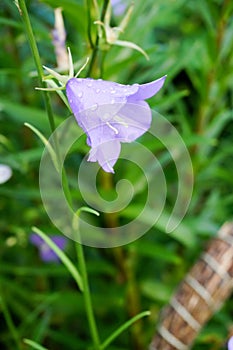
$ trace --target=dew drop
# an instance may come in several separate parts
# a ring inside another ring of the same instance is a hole
[[[96,92],[97,94],[100,93],[101,90],[100,89],[96,89]]]
[[[106,121],[111,119],[111,114],[107,112],[108,113],[105,113],[103,114],[101,119],[105,122],[106,122]]]
[[[98,104],[93,104],[91,108],[91,111],[93,111],[97,110],[98,106]]]
[[[82,98],[83,94],[83,92],[79,92],[78,95],[79,98]]]
[[[110,91],[111,94],[115,94],[116,92],[116,90],[114,89]]]
[[[92,87],[92,83],[90,82],[88,82],[87,85],[89,88]]]

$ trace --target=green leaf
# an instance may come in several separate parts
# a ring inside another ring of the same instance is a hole
[[[161,260],[166,262],[171,263],[178,265],[182,263],[182,259],[178,256],[172,252],[168,251],[166,247],[163,245],[157,243],[151,242],[147,242],[143,241],[143,242],[140,241],[135,243],[135,246],[141,256],[144,256],[149,257],[153,259]]]
[[[128,328],[134,323],[140,319],[146,316],[148,316],[150,315],[150,311],[144,311],[134,317],[125,323],[121,326],[115,331],[101,344],[100,349],[103,350],[108,346],[124,331]]]
[[[173,288],[166,285],[165,283],[157,281],[151,279],[147,279],[141,283],[141,289],[143,294],[147,297],[154,301],[166,303],[168,302],[172,294],[173,290]]]
[[[33,349],[38,350],[48,350],[48,349],[44,347],[32,340],[24,338],[26,339],[23,340],[25,344],[30,345]]]
[[[26,122],[31,124],[42,131],[42,132],[46,132],[51,129],[50,128],[47,116],[46,117],[46,112],[37,108],[27,106],[15,103],[12,103],[12,100],[8,100],[4,99],[1,98],[0,105],[0,110],[4,112],[14,121],[18,123],[22,124]],[[56,125],[58,125],[62,122],[62,118],[61,118],[57,116],[56,115],[55,120]]]
[[[144,208],[143,211],[143,216],[140,216],[140,220],[146,224],[149,228],[154,226],[163,232],[167,233],[166,227],[170,219],[169,213],[164,209],[162,213],[156,223],[154,223],[154,218],[157,214],[154,209]],[[176,229],[169,233],[169,237],[177,240],[184,245],[188,247],[192,247],[195,246],[196,239],[194,234],[189,226],[185,225],[183,220]],[[124,210],[121,215],[131,219],[135,218],[135,214],[137,216],[141,209],[140,205],[131,205]],[[175,227],[176,225],[180,220],[172,215],[172,221]]]
[[[57,159],[57,156],[53,148],[49,142],[39,130],[34,127],[30,124],[28,123],[24,123],[24,125],[33,131],[40,139],[43,143],[47,149],[50,155],[54,165],[57,171],[59,172],[59,167]]]

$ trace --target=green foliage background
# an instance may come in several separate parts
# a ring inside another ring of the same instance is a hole
[[[172,122],[183,137],[192,157],[195,183],[192,201],[188,212],[175,234],[167,235],[163,223],[156,225],[138,241],[118,249],[105,249],[85,248],[94,308],[100,333],[103,339],[122,323],[142,310],[151,310],[151,316],[142,320],[115,340],[109,349],[144,349],[148,347],[161,309],[204,247],[208,239],[215,235],[219,227],[233,216],[233,178],[232,174],[233,156],[233,125],[232,121],[233,75],[233,3],[229,0],[148,0],[136,1],[133,15],[122,39],[137,43],[149,54],[150,62],[137,52],[116,46],[111,48],[104,59],[104,79],[130,84],[147,82],[168,74],[165,86],[161,92],[150,100],[150,105]],[[38,168],[44,145],[22,123],[27,122],[35,126],[48,138],[50,133],[41,93],[33,89],[38,85],[37,78],[31,73],[36,71],[34,63],[18,10],[13,1],[0,0],[0,162],[12,166],[13,176],[8,182],[0,186],[0,339],[1,349],[15,350],[15,339],[30,338],[52,350],[60,349],[73,350],[90,348],[91,344],[82,297],[63,265],[43,264],[28,240],[33,224],[49,234],[59,233],[49,220],[41,202],[38,180]],[[87,34],[87,8],[83,1],[75,0],[30,0],[27,5],[43,64],[55,68],[56,62],[51,36],[54,20],[53,9],[59,6],[63,8],[67,37],[67,44],[71,49],[74,60],[81,64],[89,53]],[[233,308],[232,300],[228,300],[224,306],[203,329],[192,349],[223,349],[233,324],[232,319]],[[177,179],[174,167],[168,163],[164,168],[168,185],[167,212],[172,208]],[[58,124],[70,114],[54,93],[52,101]],[[88,150],[83,138],[82,144],[77,145],[75,156],[70,160],[69,168],[77,167]],[[148,144],[158,157],[162,157],[163,149],[157,144],[152,145],[146,135],[142,141]],[[130,206],[132,213],[145,198],[146,190]],[[71,241],[66,252],[71,258],[75,260],[74,248]],[[15,325],[18,334],[12,334],[7,314]],[[119,160],[116,173],[120,177],[123,171]],[[28,345],[21,343],[22,349],[29,349]],[[117,24],[119,18],[115,16],[112,23]]]

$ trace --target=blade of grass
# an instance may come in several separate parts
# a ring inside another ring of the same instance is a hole
[[[20,342],[20,341],[17,330],[13,322],[10,312],[9,312],[7,304],[6,304],[2,295],[2,291],[0,289],[1,294],[0,295],[0,304],[5,320],[11,334],[11,335],[15,342],[16,348],[16,349],[21,350],[22,348]]]
[[[24,123],[24,125],[33,131],[40,139],[47,148],[52,160],[57,171],[59,171],[59,168],[56,154],[53,148],[49,142],[39,130],[30,124],[28,123]]]
[[[104,350],[108,346],[124,331],[128,328],[135,322],[142,318],[143,317],[148,316],[150,315],[150,311],[145,311],[143,312],[142,312],[126,322],[122,325],[107,338],[101,345],[101,350]]]
[[[44,233],[39,229],[35,227],[32,227],[33,232],[34,232],[40,236],[44,241],[54,252],[60,259],[62,262],[66,267],[76,282],[80,290],[83,291],[83,282],[81,277],[76,267],[61,249]]]
[[[40,350],[48,350],[48,349],[33,341],[29,339],[25,339],[23,340],[25,344],[30,345],[33,349]]]

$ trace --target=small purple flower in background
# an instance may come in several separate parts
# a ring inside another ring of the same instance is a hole
[[[62,13],[62,9],[57,7],[54,11],[55,17],[55,25],[53,31],[52,29],[53,45],[54,45],[57,62],[57,67],[62,70],[62,69],[66,70],[69,66],[69,58],[67,52],[65,42],[66,44],[66,33],[63,20]]]
[[[95,162],[97,161],[106,172],[114,172],[113,167],[119,157],[121,146],[120,142],[131,142],[135,140],[150,128],[151,120],[151,112],[149,106],[144,100],[154,96],[163,86],[166,76],[149,83],[141,85],[137,84],[129,85],[124,85],[109,81],[105,81],[100,79],[96,80],[88,78],[84,79],[78,78],[73,78],[69,79],[66,85],[66,92],[70,107],[79,125],[88,136],[87,143],[91,148],[88,161]]]
[[[41,260],[47,263],[48,262],[56,262],[58,263],[60,261],[58,257],[54,252],[43,240],[43,239],[36,234],[32,233],[34,234],[31,234],[29,239],[31,243],[39,249],[40,256]],[[56,235],[51,237],[52,241],[62,250],[64,250],[67,243],[67,239],[62,236]]]
[[[125,12],[127,5],[127,1],[117,0],[111,0],[111,3],[114,15],[119,16],[120,16]]]
[[[228,341],[228,350],[233,350],[233,335]]]
[[[0,164],[0,184],[2,184],[6,182],[10,179],[12,175],[12,171],[10,167],[8,165]]]

